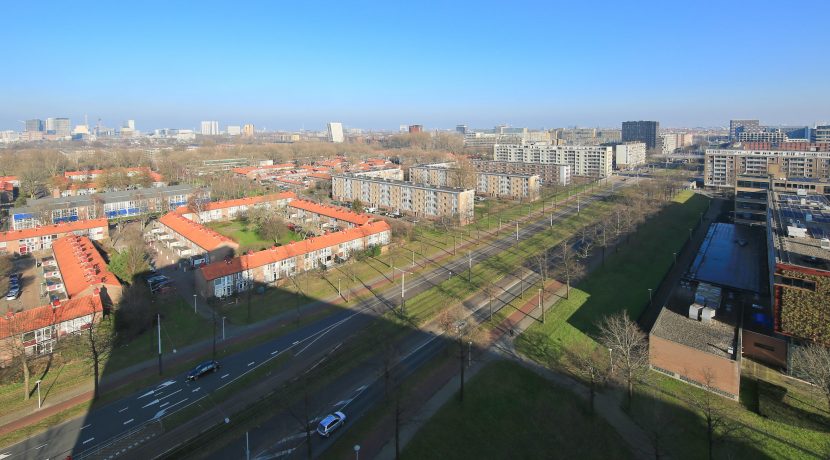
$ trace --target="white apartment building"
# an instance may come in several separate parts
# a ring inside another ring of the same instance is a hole
[[[220,135],[219,126],[219,121],[202,121],[201,124],[200,134],[205,136],[210,135]]]
[[[242,130],[241,126],[237,125],[229,125],[226,127],[226,131],[229,136],[238,136],[242,134]]]
[[[678,140],[678,135],[674,133],[664,133],[659,135],[661,144],[661,150],[662,154],[666,155],[674,153],[679,147]]]
[[[755,175],[766,176],[771,175],[777,178],[810,178],[822,180],[830,180],[830,152],[795,151],[787,150],[747,150],[725,149],[707,149],[705,153],[704,174],[704,185],[714,187],[735,187],[737,175]]]
[[[645,164],[646,160],[646,144],[642,142],[631,142],[623,144],[619,144],[614,147],[615,163],[617,169],[626,169],[634,167],[638,165]]]
[[[327,126],[329,141],[335,143],[343,143],[345,139],[343,129],[342,123],[336,122],[329,122]]]
[[[494,144],[494,161],[500,161],[534,163],[543,163],[566,164],[570,166],[571,174],[575,176],[585,176],[601,178],[611,176],[613,167],[613,146],[553,145],[549,143],[523,142],[519,144]]]

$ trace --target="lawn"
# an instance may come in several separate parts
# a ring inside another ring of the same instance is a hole
[[[258,233],[254,227],[237,220],[232,221],[212,222],[205,224],[211,229],[236,241],[240,246],[240,251],[244,252],[248,250],[259,250],[268,248],[274,245],[274,241],[267,239],[263,239]],[[302,236],[292,231],[288,231],[282,235],[279,241],[280,244],[286,244],[295,241],[301,240]]]
[[[611,459],[632,458],[627,445],[603,419],[591,416],[586,403],[569,392],[558,388],[536,374],[511,362],[502,361],[489,364],[467,384],[463,404],[454,398],[447,402],[418,432],[401,454],[404,459],[436,458],[441,459],[473,459],[556,458]]]
[[[522,353],[544,364],[557,361],[562,351],[579,341],[590,340],[588,336],[595,331],[595,324],[601,317],[625,310],[635,320],[646,307],[648,300],[648,288],[655,289],[673,263],[673,253],[681,247],[688,236],[688,228],[692,228],[708,205],[708,199],[700,195],[683,192],[669,206],[642,225],[637,233],[631,236],[630,242],[621,244],[618,252],[609,255],[605,263],[570,291],[570,298],[561,300],[551,308],[545,324],[534,324],[515,341]]]

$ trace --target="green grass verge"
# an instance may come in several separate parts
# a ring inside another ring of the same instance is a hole
[[[229,237],[238,243],[242,252],[249,250],[259,250],[271,247],[275,243],[271,240],[262,238],[253,226],[251,226],[237,220],[232,221],[212,222],[206,224],[206,226],[225,236]],[[288,231],[280,237],[279,243],[284,244],[301,240],[302,236],[292,231]]]
[[[590,414],[587,404],[567,391],[556,388],[543,378],[517,364],[503,361],[489,364],[467,384],[464,403],[452,398],[421,428],[402,454],[403,459],[439,458],[444,459],[512,458],[548,458],[613,459],[632,458],[625,443],[605,421]]]

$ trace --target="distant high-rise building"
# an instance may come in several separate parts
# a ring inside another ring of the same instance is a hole
[[[29,119],[31,120],[26,120],[25,125],[25,132],[40,132],[44,131],[44,124],[43,120],[37,119]]]
[[[219,135],[219,125],[218,121],[202,121],[201,126],[200,133],[205,136],[210,135]]]
[[[228,125],[226,129],[226,133],[231,136],[236,136],[240,135],[242,131],[240,126],[238,125]]]
[[[135,130],[135,120],[126,120],[124,123],[123,128],[126,128],[133,131]]]
[[[72,131],[71,124],[71,120],[68,118],[54,118],[54,134],[60,137],[67,137],[71,136]]]
[[[243,127],[243,135],[247,137],[253,137],[255,133],[255,128],[254,124],[244,124]]]
[[[409,133],[419,133],[423,132],[423,126],[421,125],[409,125],[408,130]]]
[[[730,120],[729,140],[736,141],[741,133],[757,132],[761,131],[759,120],[753,120],[746,119],[742,120]]]
[[[657,147],[658,141],[659,122],[655,121],[627,121],[622,123],[621,140],[623,143],[630,142],[644,142],[649,150]]]
[[[456,132],[463,135],[467,133],[467,125],[461,124],[460,124],[456,126]]]
[[[343,130],[342,123],[336,122],[329,122],[327,126],[329,141],[335,143],[341,143],[345,141]]]
[[[54,134],[55,130],[55,118],[50,117],[46,119],[45,126],[45,130],[47,134]]]
[[[816,125],[814,132],[814,142],[819,143],[830,143],[830,125]]]

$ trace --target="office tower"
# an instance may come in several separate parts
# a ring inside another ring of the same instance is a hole
[[[622,123],[621,140],[623,143],[628,142],[644,142],[649,150],[657,147],[658,139],[659,122],[655,121],[627,121]]]
[[[25,131],[30,132],[40,132],[44,131],[44,124],[43,120],[37,119],[31,119],[25,121]]]
[[[463,135],[467,133],[467,125],[461,124],[460,124],[456,126],[456,132]]]
[[[247,137],[253,137],[255,132],[255,128],[254,124],[244,124],[243,127],[243,135]]]
[[[66,137],[71,136],[72,129],[71,126],[71,122],[69,118],[53,118],[53,134],[54,134],[60,137]]]
[[[730,120],[729,140],[733,141],[737,141],[740,134],[743,132],[749,133],[750,132],[756,132],[761,131],[759,120],[750,120],[746,119],[744,120]]]
[[[344,137],[342,123],[336,122],[331,122],[327,124],[328,136],[330,142],[337,143],[343,143],[345,138]]]
[[[423,132],[423,126],[421,125],[410,125],[408,128],[408,132],[411,133],[419,133]]]
[[[231,136],[237,136],[241,134],[242,132],[241,127],[238,125],[228,125],[226,129],[226,133]]]
[[[201,121],[201,128],[200,133],[205,136],[210,135],[219,135],[219,125],[218,121]]]

